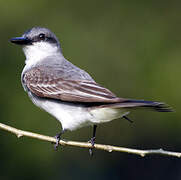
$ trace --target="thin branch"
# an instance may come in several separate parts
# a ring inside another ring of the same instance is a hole
[[[162,149],[150,150],[141,150],[128,148],[112,146],[111,145],[95,144],[95,149],[104,150],[110,152],[116,151],[139,155],[143,157],[147,155],[156,154],[164,156],[169,156],[181,158],[181,154],[180,152],[176,152],[166,151]],[[49,142],[56,143],[56,139],[53,137],[43,135],[26,131],[20,130],[10,126],[0,123],[0,129],[2,129],[9,132],[14,134],[19,138],[23,136],[26,136],[32,138],[38,139]],[[69,146],[73,146],[85,148],[92,148],[92,146],[90,143],[86,142],[69,141],[65,140],[60,140],[59,144],[64,146],[68,145]]]

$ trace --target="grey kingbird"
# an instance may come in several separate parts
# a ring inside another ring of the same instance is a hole
[[[93,125],[93,136],[90,141],[94,147],[96,128],[98,124],[108,122],[123,117],[129,120],[127,115],[132,109],[142,107],[149,108],[161,112],[168,112],[172,110],[168,106],[161,102],[127,99],[118,97],[109,90],[98,84],[94,80],[88,73],[74,65],[64,58],[59,41],[55,35],[48,28],[34,27],[27,31],[20,37],[12,38],[10,42],[20,45],[22,45],[24,53],[26,57],[25,64],[26,64],[22,72],[21,79],[24,89],[28,94],[33,103],[42,109],[43,109],[52,115],[61,122],[62,127],[62,131],[56,136],[57,142],[55,146],[57,147],[62,134],[67,130],[75,130],[84,126]]]

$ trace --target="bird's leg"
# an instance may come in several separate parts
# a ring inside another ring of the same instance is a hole
[[[121,117],[127,120],[131,123],[133,123],[133,121],[126,116]]]
[[[60,133],[59,133],[55,136],[56,142],[54,146],[54,149],[57,150],[59,145],[59,141],[61,140],[61,135],[65,133],[66,129],[62,129]]]
[[[94,155],[93,154],[92,150],[94,147],[96,136],[95,138],[96,134],[96,131],[97,125],[94,125],[93,128],[93,137],[88,141],[90,142],[92,146],[89,150],[90,156]]]

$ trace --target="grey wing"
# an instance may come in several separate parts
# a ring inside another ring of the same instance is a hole
[[[45,58],[47,59],[43,59],[43,62],[39,61],[41,62],[36,66],[43,67],[48,75],[53,73],[54,77],[59,78],[67,79],[72,80],[83,80],[95,82],[89,74],[83,70],[73,64],[65,59],[64,57],[58,59],[58,61],[57,62],[57,57],[52,56],[50,57]]]
[[[110,103],[121,102],[125,100],[115,96],[112,92],[96,83],[95,81],[84,78],[76,80],[72,78],[67,78],[67,79],[60,77],[63,72],[55,73],[54,68],[47,68],[39,66],[40,67],[35,67],[28,71],[24,73],[23,80],[23,81],[26,85],[26,86],[31,92],[40,97],[44,97],[56,99],[59,99],[63,101],[76,102],[95,102]]]

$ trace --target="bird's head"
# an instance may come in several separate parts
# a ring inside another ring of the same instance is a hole
[[[15,44],[20,45],[23,47],[23,50],[27,59],[33,58],[32,57],[32,56],[35,58],[43,58],[47,56],[55,55],[57,53],[61,53],[61,50],[60,45],[58,39],[55,35],[55,34],[50,31],[49,29],[40,27],[33,27],[33,28],[25,32],[21,37],[17,37],[10,39],[11,42]]]

